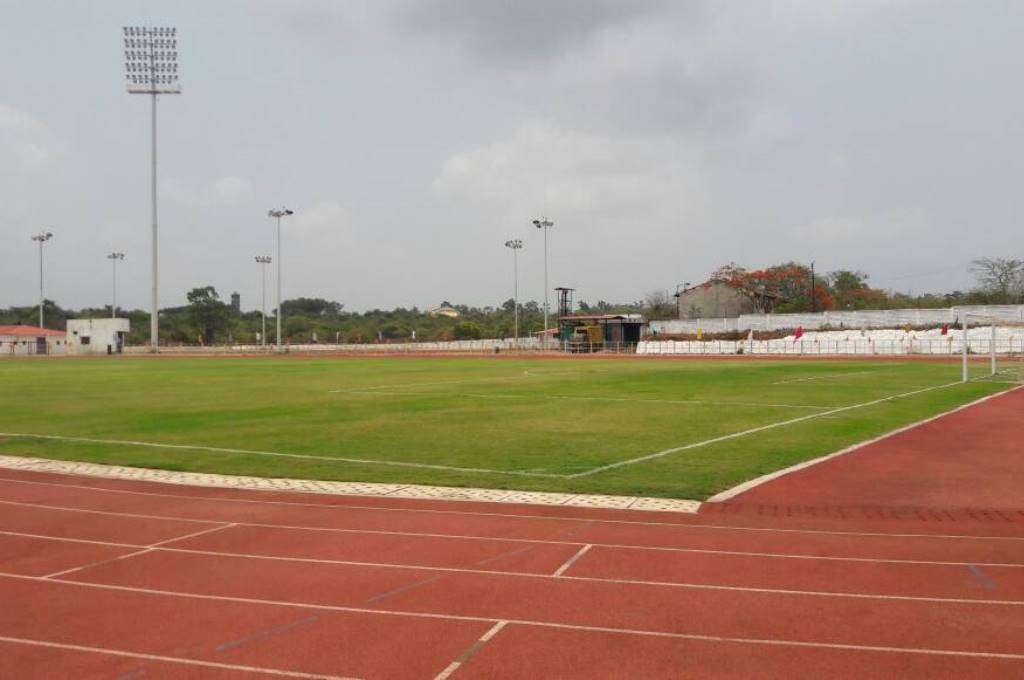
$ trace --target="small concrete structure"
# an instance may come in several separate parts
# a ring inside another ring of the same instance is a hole
[[[122,352],[126,336],[130,328],[129,320],[125,318],[101,318],[97,319],[76,319],[68,320],[66,337],[69,352],[73,354],[117,354]]]
[[[56,355],[65,354],[67,350],[67,344],[64,332],[32,326],[22,325],[0,326],[0,356]]]

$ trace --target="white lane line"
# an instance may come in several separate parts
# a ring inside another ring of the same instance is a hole
[[[814,536],[842,536],[908,539],[956,539],[968,541],[1024,541],[1024,536],[978,536],[967,534],[921,534],[870,532],[840,532],[836,530],[803,528],[784,528],[722,524],[707,524],[672,522],[653,522],[625,519],[597,519],[586,517],[543,515],[525,515],[496,512],[474,512],[462,510],[433,510],[421,508],[391,508],[369,505],[336,505],[312,503],[295,503],[288,501],[260,501],[252,499],[242,499],[135,492],[111,488],[0,477],[0,482],[4,481],[51,486],[63,486],[88,491],[214,502],[218,501],[321,508],[340,510],[378,510],[384,512],[403,512],[444,515],[446,514],[535,520],[542,519],[600,524],[615,524],[674,527],[680,529],[705,529],[726,532],[752,532],[772,534],[790,534]],[[150,519],[162,519],[206,523],[223,523],[223,519],[193,519],[163,515],[148,515],[14,501],[0,500],[0,504],[45,508],[52,510],[78,511]],[[282,528],[304,528],[312,530],[335,530],[339,532],[371,532],[371,529],[350,529],[326,526],[305,526],[297,524],[277,524],[246,522],[251,526],[270,526]],[[423,536],[451,536],[439,534],[400,532],[378,532],[384,534]],[[508,541],[517,539],[497,539],[493,537],[461,537]],[[581,542],[569,542],[575,546]]]
[[[54,579],[63,576],[69,575],[86,569],[103,565],[122,560],[150,552],[153,548],[143,547],[142,549],[123,555],[111,558],[96,561],[51,573],[40,578],[47,579]]]
[[[778,553],[750,551],[651,546],[605,543],[592,543],[593,547],[604,549],[715,555],[734,557],[823,561],[877,564],[896,564],[928,566],[1024,568],[1024,563],[987,562],[983,561],[944,561],[838,556]],[[359,534],[408,536],[445,539],[491,541],[564,546],[582,546],[586,543],[514,538],[500,539],[487,536],[461,535],[371,530],[315,528],[286,525],[256,524],[244,523],[235,526],[304,531],[330,531]],[[134,544],[12,531],[0,529],[0,536],[4,535],[45,540],[128,548],[141,548],[146,546]],[[158,548],[162,550],[231,556],[268,557],[254,554],[206,551],[176,548]],[[313,558],[289,558],[281,557],[276,559],[300,560]],[[479,563],[492,561],[497,558],[490,558]],[[495,571],[492,573],[514,573],[503,571]],[[508,557],[507,553],[497,557]],[[408,566],[395,564],[390,566]],[[342,564],[349,562],[336,561]]]
[[[916,395],[921,393],[950,387],[963,384],[959,381],[933,386],[852,405],[840,407],[741,431],[702,441],[671,448],[650,454],[605,465],[565,476],[569,478],[576,478],[588,476],[625,466],[632,465],[660,458],[678,452],[702,447],[797,423],[883,403]]]
[[[102,647],[96,647],[32,639],[4,636],[0,636],[0,642],[74,651],[96,653],[106,655],[172,663],[184,665],[238,671],[283,677],[325,680],[356,680],[356,679],[330,675],[314,674],[276,669],[224,663],[179,657],[164,656]]]
[[[468,648],[453,662],[434,678],[436,680],[446,680],[467,661],[473,656],[509,622],[503,620],[498,622],[487,631],[472,645]]]
[[[585,544],[572,556],[561,565],[553,574],[554,577],[560,577],[577,561],[594,546],[591,544]]]
[[[213,527],[198,531],[188,534],[171,538],[165,540],[150,544],[146,547],[153,548],[188,539],[208,534],[232,527],[237,526],[237,523],[225,523],[220,526]]]
[[[733,637],[573,624],[566,624],[525,619],[503,619],[492,617],[353,607],[338,605],[330,605],[172,591],[107,584],[60,580],[44,580],[38,577],[0,573],[0,579],[3,578],[119,592],[128,592],[200,600],[244,603],[326,611],[333,611],[437,620],[488,622],[497,623],[503,620],[510,624],[556,629],[611,633],[666,638],[768,645],[902,653],[980,658],[998,658],[1024,661],[1024,653],[983,652],[927,648],[913,648],[754,638]]]
[[[561,474],[482,468],[477,468],[374,459],[366,459],[336,456],[290,453],[185,444],[176,444],[127,440],[105,439],[71,436],[0,432],[0,437],[7,437],[100,444],[129,446],[165,449],[265,456],[318,461],[323,462],[328,461],[450,471],[486,474],[501,474],[517,476],[558,478],[566,476]]]
[[[916,422],[884,434],[878,437],[861,442],[830,454],[796,464],[742,483],[708,498],[706,502],[720,502],[728,500],[765,483],[781,477],[877,443],[932,422],[1012,392],[1023,387],[1020,386],[984,397],[928,418]]]
[[[147,552],[161,552],[202,556],[303,564],[369,567],[413,571],[511,577],[519,578],[569,580],[581,582],[681,589],[788,595],[815,597],[831,597],[857,599],[890,600],[955,604],[971,604],[1024,606],[1024,600],[1013,600],[882,594],[833,591],[823,591],[714,584],[564,575],[564,571],[588,550],[586,545],[554,574],[390,563],[336,559],[280,556],[168,547],[146,548],[133,553],[88,564],[41,577],[47,579],[77,572],[86,568],[110,563]],[[383,594],[388,595],[437,580],[439,576],[407,586]],[[382,598],[374,596],[368,603]]]

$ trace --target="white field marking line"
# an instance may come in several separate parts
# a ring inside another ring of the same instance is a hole
[[[1024,541],[1024,536],[975,535],[963,534],[929,534],[841,531],[806,529],[797,529],[709,524],[600,519],[585,517],[555,516],[414,508],[399,508],[380,506],[350,504],[325,504],[239,498],[168,494],[89,486],[7,478],[0,477],[0,482],[5,482],[79,489],[100,492],[215,502],[219,501],[321,508],[337,510],[349,509],[421,514],[493,517],[532,520],[544,520],[644,526],[670,527],[680,529],[736,531],[839,536],[855,536],[895,538],[950,539],[1012,541]],[[69,511],[91,512],[103,514],[204,523],[222,523],[224,520],[205,520],[102,511],[15,501],[0,500],[0,504],[9,504]],[[365,530],[285,525],[247,523],[254,526],[332,531],[369,532]],[[407,532],[379,532],[400,535],[446,536],[441,534]],[[501,539],[468,536],[465,538],[478,538],[492,540],[521,540],[530,541],[534,539]],[[560,542],[579,546],[582,542]]]
[[[799,382],[827,379],[833,379],[842,378],[848,376],[852,376],[879,373],[880,372],[890,371],[893,369],[876,369],[874,370],[838,373],[788,379],[771,383],[773,385],[778,385]]]
[[[463,664],[473,656],[509,622],[503,620],[498,622],[487,631],[472,645],[468,648],[454,661],[435,677],[435,680],[446,680]]]
[[[461,392],[443,395],[451,398],[496,399],[525,399],[534,400],[538,399],[559,400],[650,403],[685,405],[729,406],[759,408],[785,408],[819,410],[825,410],[829,407],[807,405],[707,400],[683,400],[659,399],[603,397],[592,397],[567,395],[521,394],[495,394]],[[410,396],[428,393],[410,392],[401,392],[383,393],[366,391],[350,390],[346,394],[359,394],[377,396],[388,396],[395,395]]]
[[[658,631],[548,622],[525,619],[501,619],[493,617],[353,607],[338,605],[329,605],[172,591],[76,581],[58,580],[44,580],[38,577],[10,574],[0,572],[0,578],[5,578],[121,592],[129,592],[201,600],[233,602],[325,611],[334,611],[438,620],[485,622],[497,623],[503,620],[510,624],[553,629],[611,633],[664,638],[706,641],[866,651],[872,651],[980,658],[1001,658],[1015,660],[1024,660],[1024,654],[924,648],[909,648],[771,639],[732,637]]]
[[[728,500],[765,483],[781,477],[877,443],[932,422],[986,402],[991,399],[1005,395],[1024,386],[1019,386],[984,397],[928,418],[918,421],[871,439],[863,441],[841,450],[787,467],[742,483],[708,498],[706,502],[714,503]]]
[[[702,441],[671,448],[636,458],[624,460],[593,468],[585,471],[563,476],[570,479],[593,475],[598,473],[663,457],[678,452],[697,448],[805,421],[908,397],[925,392],[951,387],[963,384],[958,381],[936,386],[933,386],[857,404],[835,408],[730,434]]]
[[[84,652],[89,652],[115,656],[139,659],[150,661],[159,661],[194,666],[227,670],[232,670],[284,677],[327,680],[356,680],[339,676],[304,673],[300,672],[199,660],[195,659],[141,653],[102,647],[96,647],[23,638],[0,636],[0,642]]]
[[[472,384],[484,382],[505,381],[519,381],[533,377],[544,377],[545,374],[533,375],[526,371],[523,375],[482,377],[474,379],[470,379],[450,381],[440,381],[381,385],[352,388],[340,388],[329,390],[328,393],[335,393],[364,392],[397,388],[403,389],[424,386],[437,386],[467,384]],[[432,394],[428,392],[426,394]]]
[[[556,478],[566,476],[561,474],[463,467],[399,461],[390,461],[375,459],[367,459],[333,456],[276,452],[197,445],[190,445],[123,440],[91,438],[71,436],[0,432],[0,437],[8,437],[118,445],[180,450],[267,456],[320,461],[336,461],[360,464],[366,464],[486,474],[503,474],[519,476]]]
[[[560,577],[577,561],[594,546],[591,544],[585,544],[572,556],[567,560],[554,572],[553,577]]]
[[[816,555],[674,547],[640,546],[621,544],[591,543],[593,547],[614,550],[632,550],[776,559],[810,560],[878,564],[898,564],[928,566],[986,567],[1024,568],[1024,563],[1013,563],[968,561],[964,562]],[[573,546],[586,545],[578,542],[566,542],[536,539],[509,538],[505,539],[481,536],[362,530],[300,527],[283,525],[249,524],[242,523],[235,526],[305,531],[331,531],[361,534],[410,536],[430,538],[512,542],[544,545]],[[130,548],[146,547],[134,544],[12,531],[0,529],[0,536],[12,536],[53,541]],[[207,554],[289,560],[315,560],[319,558],[295,558],[215,551],[201,551],[183,548],[158,547],[157,550],[181,552],[196,552]],[[369,563],[332,560],[338,563],[364,565]],[[408,568],[443,569],[439,567],[411,566]],[[502,574],[514,573],[503,571],[493,571]]]
[[[901,595],[855,592],[804,590],[788,588],[775,588],[699,583],[579,576],[565,576],[564,571],[588,550],[586,545],[557,572],[552,574],[453,567],[444,567],[321,558],[280,556],[168,547],[146,548],[133,553],[96,562],[40,577],[49,580],[87,568],[110,563],[145,553],[158,552],[260,561],[341,566],[355,566],[402,570],[548,580],[568,580],[589,583],[695,590],[702,590],[810,597],[831,597],[853,599],[887,600],[957,604],[975,604],[1005,606],[1024,606],[1024,600],[1011,600],[944,597],[920,595]],[[972,562],[971,566],[984,566]]]

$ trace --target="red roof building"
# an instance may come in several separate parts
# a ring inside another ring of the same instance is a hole
[[[0,355],[41,355],[64,354],[67,348],[66,332],[56,330],[24,325],[0,326]]]

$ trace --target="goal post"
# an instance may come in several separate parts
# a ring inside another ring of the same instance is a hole
[[[972,326],[977,329],[987,329],[986,337],[982,339],[979,332],[975,334],[975,342],[987,343],[988,366],[987,379],[1000,375],[1000,356],[1003,356],[1002,362],[1006,362],[1015,356],[1024,355],[1024,323],[1015,319],[1010,320],[994,315],[962,310],[959,316],[962,336],[961,359],[961,377],[963,382],[968,382],[970,378],[969,372],[970,354],[974,353],[971,346],[970,330]],[[1000,329],[1009,329],[1004,348],[1000,346],[999,333]],[[1021,380],[1017,372],[1004,371],[1016,378],[1015,382]],[[1021,350],[1016,352],[1016,345],[1019,341]]]

